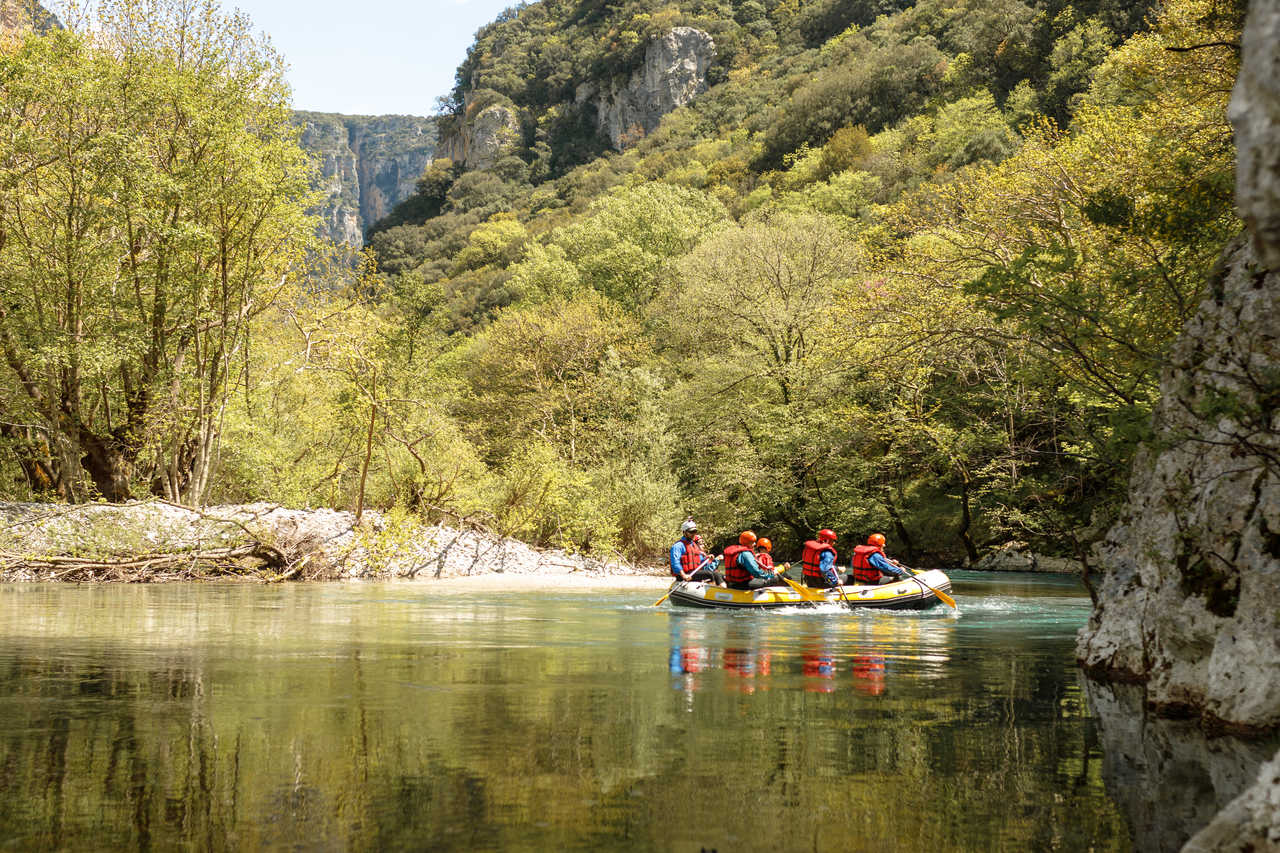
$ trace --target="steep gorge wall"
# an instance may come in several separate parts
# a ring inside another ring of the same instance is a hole
[[[1081,663],[1094,677],[1145,682],[1145,705],[1164,715],[1197,717],[1208,723],[1251,732],[1280,731],[1280,0],[1253,0],[1246,24],[1240,74],[1230,107],[1239,153],[1237,200],[1248,233],[1226,250],[1205,300],[1175,346],[1161,384],[1162,400],[1156,414],[1156,438],[1135,465],[1127,516],[1111,530],[1095,556],[1104,575],[1090,623],[1081,633],[1077,651]],[[1261,768],[1251,786],[1223,808],[1184,848],[1185,852],[1280,850],[1280,753]]]
[[[677,27],[648,45],[643,66],[631,74],[625,85],[613,82],[606,91],[598,92],[591,83],[580,87],[576,95],[578,103],[590,100],[595,104],[598,129],[609,138],[614,148],[620,152],[656,129],[663,116],[689,103],[708,88],[707,73],[716,55],[714,41],[706,32],[690,27]]]
[[[623,80],[617,79],[604,84],[588,80],[578,85],[573,103],[559,105],[562,109],[582,111],[594,116],[597,132],[608,138],[614,149],[621,151],[635,144],[657,128],[663,116],[687,104],[708,89],[707,74],[716,55],[715,43],[709,34],[694,27],[675,27],[647,45],[643,64]],[[473,93],[468,93],[456,129],[442,136],[439,154],[472,169],[486,169],[521,146],[521,123],[516,107],[508,101],[495,103],[475,101]]]
[[[372,117],[300,112],[296,118],[302,128],[301,144],[319,159],[319,187],[326,195],[319,208],[326,235],[336,242],[361,247],[368,228],[391,211],[394,206],[415,192],[417,181],[436,153],[435,119],[409,116],[384,116]]]

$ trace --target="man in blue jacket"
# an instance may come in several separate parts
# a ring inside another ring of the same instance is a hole
[[[683,523],[681,530],[683,536],[672,545],[669,553],[670,571],[677,580],[686,581],[711,581],[723,587],[725,581],[711,566],[715,563],[702,548],[697,526],[691,518]]]

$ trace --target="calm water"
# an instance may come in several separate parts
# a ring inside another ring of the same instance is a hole
[[[0,586],[0,849],[162,849],[451,850],[1128,850],[1130,829],[1103,784],[1098,734],[1072,661],[1074,634],[1088,617],[1089,601],[1074,579],[954,574],[960,615],[824,612],[729,614],[650,607],[658,593],[636,590],[465,592],[427,584],[255,586]]]

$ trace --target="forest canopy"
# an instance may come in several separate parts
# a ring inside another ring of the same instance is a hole
[[[20,129],[39,111],[72,117],[101,102],[97,124],[50,123],[48,132],[5,134],[4,167],[5,356],[4,487],[12,496],[82,498],[155,492],[197,500],[375,507],[476,522],[539,545],[648,559],[664,550],[682,518],[693,514],[714,541],[752,527],[786,555],[821,526],[850,541],[883,529],[908,561],[970,561],[1011,540],[1081,556],[1114,516],[1137,445],[1147,434],[1169,345],[1198,303],[1209,269],[1240,227],[1232,208],[1234,148],[1225,110],[1238,59],[1240,4],[1173,0],[1159,7],[1102,0],[695,2],[545,0],[514,8],[480,31],[444,105],[443,132],[480,98],[513,109],[522,129],[514,147],[483,170],[439,159],[421,176],[418,192],[375,229],[364,267],[323,272],[308,249],[304,162],[289,131],[277,60],[232,36],[239,19],[211,13],[204,32],[215,62],[192,69],[163,52],[168,24],[156,23],[143,51],[74,32],[30,37],[6,50],[6,123]],[[624,152],[611,151],[575,103],[576,87],[629,75],[652,39],[680,24],[704,29],[717,43],[707,91]],[[62,226],[37,210],[82,215],[83,246],[54,258]],[[108,98],[119,53],[142,69],[128,99]],[[96,440],[121,458],[104,476],[85,463]],[[51,128],[76,127],[75,157],[49,160],[60,145]]]

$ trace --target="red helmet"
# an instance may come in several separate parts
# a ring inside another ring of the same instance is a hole
[[[757,540],[757,538],[753,531],[748,530],[740,533],[739,540],[739,544],[746,546],[752,546]]]
[[[764,537],[762,537],[757,540],[757,546],[762,550],[767,551],[771,551],[771,540]]]
[[[824,528],[818,532],[818,542],[825,542],[834,543],[837,537],[835,532],[833,530]]]
[[[886,539],[883,534],[877,533],[873,533],[868,538],[867,543],[882,549],[886,543]]]

